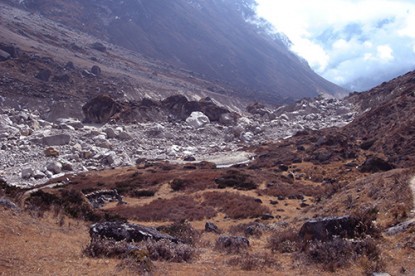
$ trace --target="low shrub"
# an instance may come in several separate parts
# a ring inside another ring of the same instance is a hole
[[[217,213],[214,208],[207,206],[200,206],[192,197],[186,196],[180,196],[170,199],[157,199],[148,204],[140,207],[119,206],[111,210],[124,217],[137,219],[143,221],[167,221],[198,220],[214,217]]]
[[[161,226],[157,228],[158,231],[163,232],[177,238],[180,241],[186,244],[190,244],[193,245],[198,241],[200,237],[200,233],[195,229],[191,226],[191,224],[185,221],[179,221],[181,222],[176,222],[170,225],[165,226]]]
[[[143,197],[153,197],[155,195],[156,191],[152,190],[136,190],[132,191],[128,194],[132,197],[138,198]]]
[[[235,225],[233,225],[229,228],[229,232],[232,234],[241,234],[247,237],[252,236],[258,238],[262,237],[263,232],[267,230],[267,226],[261,223],[255,222],[250,222],[248,223],[243,223]]]
[[[25,209],[30,211],[34,211],[38,212],[38,215],[42,216],[43,212],[53,210],[57,212],[62,209],[63,214],[67,215],[73,218],[83,219],[89,221],[93,221],[93,222],[101,220],[105,216],[104,214],[94,210],[81,192],[73,190],[67,190],[63,189],[56,193],[48,193],[41,190],[36,192],[32,193],[25,203]],[[113,217],[110,215],[105,215],[108,217]]]
[[[170,185],[173,191],[180,191],[187,190],[185,189],[193,184],[193,183],[194,182],[188,179],[174,179],[171,183]]]
[[[379,249],[373,239],[367,239],[359,241],[353,241],[341,239],[335,239],[327,242],[315,241],[308,244],[304,252],[306,255],[308,260],[314,263],[322,264],[323,269],[334,273],[337,269],[347,267],[353,262],[360,260],[365,271],[368,275],[372,275],[373,272],[378,272],[384,270],[384,263]]]
[[[236,236],[220,236],[217,240],[215,245],[215,249],[219,251],[224,252],[228,254],[237,254],[241,253],[246,252],[250,245],[248,240],[244,237]]]
[[[270,248],[273,252],[290,253],[296,252],[300,250],[301,248],[301,241],[298,235],[298,231],[294,229],[290,228],[281,231],[275,232],[272,234],[268,241],[268,248]]]
[[[141,246],[138,244],[132,244],[125,241],[117,241],[105,239],[92,239],[89,245],[84,249],[83,253],[87,256],[95,258],[117,258],[122,260],[116,267],[121,270],[127,269],[131,271],[136,272],[140,274],[153,271],[154,270],[154,266],[150,258],[150,254],[146,247]]]
[[[158,241],[148,240],[141,243],[148,249],[149,253],[151,259],[157,261],[164,261],[181,263],[182,262],[191,262],[196,256],[196,252],[195,248],[189,245],[180,243],[177,244],[167,240],[160,240]]]
[[[225,188],[230,187],[241,190],[252,190],[257,188],[257,184],[251,179],[249,175],[241,173],[240,171],[236,170],[228,170],[225,174],[214,180],[218,184],[218,188]]]

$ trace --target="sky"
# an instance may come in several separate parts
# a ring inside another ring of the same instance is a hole
[[[325,78],[339,85],[354,91],[363,91],[399,75],[415,69],[415,0],[268,0],[256,0],[258,4],[257,14],[271,23],[277,31],[285,34],[292,41],[291,50],[306,60],[313,70]]]

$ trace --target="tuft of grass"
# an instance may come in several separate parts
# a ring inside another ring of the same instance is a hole
[[[245,253],[240,256],[232,257],[228,262],[229,265],[235,266],[239,266],[242,270],[249,271],[262,271],[267,268],[279,269],[280,265],[276,259],[270,254],[264,253],[257,253],[253,254]]]
[[[190,262],[196,258],[197,252],[193,246],[185,244],[179,243],[177,244],[167,240],[160,240],[158,241],[148,240],[141,243],[148,249],[149,253],[151,259],[157,261],[164,261],[180,263],[185,262]]]
[[[300,250],[301,248],[301,241],[298,235],[298,231],[294,229],[290,228],[281,231],[275,232],[272,234],[268,241],[268,248],[270,248],[273,252],[290,253],[296,252]]]
[[[200,237],[200,232],[195,229],[191,226],[191,224],[185,221],[179,221],[181,222],[176,222],[170,225],[165,226],[161,226],[157,228],[158,231],[163,232],[177,238],[180,241],[186,244],[194,245],[199,239]]]

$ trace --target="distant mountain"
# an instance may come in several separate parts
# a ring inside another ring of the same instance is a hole
[[[262,24],[255,24],[255,0],[141,0],[133,1],[111,0],[69,0],[65,1],[51,0],[2,0],[6,2],[11,2],[32,11],[37,12],[60,23],[105,39],[112,43],[138,52],[146,56],[167,62],[175,66],[189,70],[207,79],[222,82],[238,90],[242,96],[252,99],[274,103],[306,97],[312,97],[321,93],[334,94],[344,93],[343,89],[327,81],[313,72],[307,63],[288,50],[286,39],[282,36],[269,34]]]

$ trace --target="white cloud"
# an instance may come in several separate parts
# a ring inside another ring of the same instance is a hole
[[[393,51],[389,45],[381,45],[377,47],[378,57],[382,60],[386,61],[390,61],[394,59],[393,55]]]
[[[415,69],[415,1],[409,0],[304,0],[258,0],[258,15],[263,17],[272,23],[277,30],[287,35],[293,44],[292,51],[305,58],[313,69],[324,77],[336,83],[356,89],[367,89],[379,82],[386,80],[381,78],[391,78],[406,71]]]

